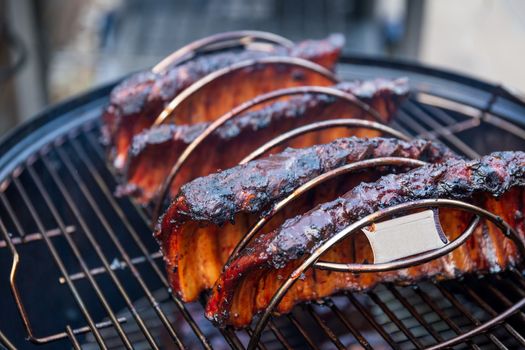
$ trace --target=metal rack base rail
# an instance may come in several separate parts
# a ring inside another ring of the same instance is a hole
[[[1,343],[6,346],[28,347],[26,330],[19,315],[8,283],[13,260],[12,247],[17,253],[18,274],[17,286],[32,327],[34,340],[51,337],[53,342],[42,344],[39,348],[126,347],[126,339],[136,348],[151,347],[137,320],[139,316],[155,344],[199,348],[222,347],[226,341],[231,347],[241,348],[248,345],[253,329],[217,331],[203,316],[200,304],[182,304],[169,293],[158,249],[150,234],[149,221],[128,197],[114,198],[112,192],[117,181],[105,163],[105,154],[98,141],[99,116],[114,83],[52,108],[8,134],[0,142],[0,267]],[[412,287],[400,287],[387,284],[364,294],[344,294],[322,301],[322,305],[304,305],[295,308],[292,314],[270,320],[258,346],[262,349],[334,346],[341,348],[354,344],[369,348],[386,344],[393,348],[429,347],[462,337],[465,346],[476,348],[487,346],[501,349],[525,346],[523,313],[519,310],[506,320],[506,310],[517,311],[524,296],[525,279],[519,270],[484,277],[445,282],[422,282]],[[413,95],[402,107],[391,126],[409,136],[421,136],[441,141],[457,151],[472,157],[495,150],[525,149],[524,103],[504,88],[452,73],[400,62],[352,57],[340,60],[339,74],[343,79],[408,76],[413,87]],[[99,243],[102,255],[110,264],[106,267],[88,240],[88,232]],[[121,293],[115,286],[116,280],[120,282],[133,306],[128,306]],[[176,341],[162,320],[163,314],[172,326],[180,342]],[[111,231],[125,250],[119,250],[110,236]],[[489,329],[483,328],[488,322],[499,323]],[[132,264],[139,271],[138,276],[130,272]],[[157,311],[151,305],[152,301],[158,303]],[[95,293],[96,283],[102,295]],[[79,292],[74,296],[72,286]]]
[[[286,293],[308,268],[314,268],[338,272],[370,273],[392,271],[418,265],[446,255],[466,242],[472,234],[482,218],[489,220],[499,228],[509,238],[516,244],[521,256],[525,256],[525,247],[516,231],[499,217],[479,207],[461,201],[445,199],[430,199],[405,203],[390,207],[366,216],[352,224],[326,241],[301,263],[283,282],[272,297],[267,307],[259,319],[247,349],[256,349],[261,335],[272,313]],[[437,208],[446,207],[465,210],[477,215],[471,222],[466,230],[458,237],[441,248],[423,253],[413,257],[406,257],[395,261],[375,264],[362,264],[356,263],[348,264],[319,261],[320,257],[332,247],[361,229],[371,225],[386,217],[397,214],[403,214],[410,210],[425,208]],[[430,347],[429,349],[437,349],[457,344],[472,335],[486,330],[512,315],[525,305],[524,297],[507,310],[493,319],[482,324],[464,334],[460,334],[453,338]],[[378,166],[374,163],[372,167]]]

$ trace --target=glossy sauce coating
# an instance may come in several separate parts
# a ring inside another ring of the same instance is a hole
[[[371,120],[370,116],[354,105],[343,100],[321,95],[308,94],[269,104],[258,110],[246,112],[231,120],[214,132],[194,153],[188,160],[177,176],[171,188],[171,197],[176,196],[181,185],[200,176],[204,176],[216,171],[234,166],[245,156],[274,137],[299,126],[327,119],[351,118]],[[156,197],[159,187],[168,175],[171,168],[188,144],[192,142],[210,123],[204,122],[190,125],[166,124],[149,128],[134,137],[124,174],[125,184],[119,188],[119,193],[133,195],[140,204],[147,204]],[[352,94],[379,112],[385,125],[390,122],[399,104],[407,94],[409,89],[407,79],[388,80],[377,79],[369,81],[357,81],[338,84],[336,88]],[[379,136],[379,132],[363,129],[332,128],[300,137],[285,144],[294,147],[304,147],[328,142],[338,138],[352,135],[361,136]],[[274,153],[285,148],[281,147],[273,150]]]
[[[207,305],[206,316],[220,326],[230,325],[241,327],[250,323],[254,315],[265,308],[280,284],[306,256],[335,234],[362,217],[387,207],[420,199],[444,198],[465,200],[485,208],[500,216],[516,229],[521,239],[525,239],[523,215],[525,176],[525,152],[500,152],[475,161],[451,160],[441,164],[432,164],[401,174],[386,175],[376,182],[361,184],[338,199],[319,205],[306,213],[286,221],[280,228],[260,235],[247,246],[241,253],[224,271],[215,285]],[[393,272],[356,274],[314,270],[309,270],[288,292],[277,308],[278,313],[288,313],[295,304],[328,296],[341,290],[359,291],[368,289],[381,282],[411,283],[424,278],[454,278],[469,272],[494,272],[515,265],[520,258],[513,243],[506,239],[492,223],[483,221],[465,244],[446,256],[418,266]],[[355,246],[355,241],[347,239],[324,256],[323,260],[343,262],[370,262],[370,254],[361,246]],[[471,218],[470,214],[450,209],[441,209],[440,214],[441,226],[452,240],[463,232]]]
[[[379,138],[364,139],[353,137],[336,140],[330,143],[302,149],[288,149],[281,153],[262,158],[218,173],[198,178],[183,186],[179,194],[160,221],[156,236],[161,246],[173,290],[185,301],[195,300],[201,292],[213,285],[229,255],[237,243],[255,221],[277,201],[285,197],[295,189],[309,180],[332,169],[361,160],[390,156],[395,156],[437,162],[456,157],[448,148],[429,141],[419,140],[404,142],[397,139]],[[301,200],[295,202],[280,214],[280,219],[305,211],[311,203],[326,201],[334,198],[337,193],[343,193],[365,179],[371,180],[378,176],[379,170],[355,175],[343,176],[323,185]]]
[[[267,51],[233,50],[203,55],[174,67],[169,67],[166,71],[156,74],[148,71],[135,74],[120,84],[111,92],[110,102],[103,115],[103,124],[102,131],[104,140],[109,148],[109,157],[117,170],[122,170],[125,164],[130,144],[134,135],[151,126],[161,111],[176,95],[201,78],[217,70],[248,59],[253,60],[271,56],[299,57],[319,64],[329,69],[333,68],[338,58],[344,39],[339,35],[333,35],[324,40],[309,40],[298,43],[291,48],[277,47]],[[245,87],[239,86],[240,91],[230,91],[231,98],[223,101],[221,109],[230,109],[235,105],[266,91],[270,91],[276,88],[301,84],[312,84],[327,85],[330,81],[287,66],[268,67],[261,65],[254,68],[242,70],[224,80],[216,81],[221,86],[211,86],[219,95],[226,83],[230,85],[237,79],[244,77],[253,77],[259,79]],[[182,123],[203,121],[218,118],[217,111],[210,116],[206,115],[209,105],[204,99],[216,98],[220,100],[222,95],[218,96],[205,91],[187,103],[178,116]],[[293,72],[298,74],[287,74]]]

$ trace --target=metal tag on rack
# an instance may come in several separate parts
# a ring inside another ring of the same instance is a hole
[[[374,263],[383,263],[392,261],[443,247],[448,241],[440,226],[437,211],[431,210],[424,211],[377,223],[362,229],[370,243],[373,253],[374,259]]]

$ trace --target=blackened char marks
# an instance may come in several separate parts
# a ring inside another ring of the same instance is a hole
[[[128,148],[133,136],[150,126],[165,106],[170,101],[183,90],[201,78],[210,73],[238,62],[250,59],[258,59],[270,56],[287,56],[303,58],[324,65],[327,69],[332,69],[339,55],[342,45],[335,35],[324,40],[310,41],[296,45],[290,49],[277,46],[267,51],[245,50],[235,50],[209,54],[197,57],[179,65],[170,67],[162,73],[143,72],[135,74],[117,86],[110,95],[110,102],[103,115],[103,121],[102,132],[104,141],[109,147],[109,156],[118,170],[124,168]]]
[[[206,139],[202,145],[196,149],[172,184],[170,193],[172,197],[176,195],[181,185],[197,177],[236,165],[245,156],[255,149],[276,136],[297,127],[322,120],[340,118],[371,119],[370,115],[356,106],[338,98],[315,94],[307,94],[293,97],[285,101],[277,101],[254,111],[249,111],[227,122]],[[145,204],[154,199],[160,185],[166,178],[171,168],[187,145],[195,139],[210,123],[205,122],[191,125],[163,125],[150,127],[134,137],[124,174],[126,182],[119,192],[123,194],[133,194],[139,203]],[[351,94],[380,112],[382,123],[388,124],[393,117],[399,104],[409,91],[407,79],[386,80],[381,78],[369,81],[357,81],[338,84],[335,88]],[[294,147],[305,147],[315,144],[322,144],[338,138],[352,135],[364,137],[379,136],[379,132],[366,129],[357,129],[333,128],[288,142]],[[210,150],[218,150],[210,156]]]
[[[441,164],[430,164],[405,173],[388,175],[373,183],[363,183],[336,200],[318,206],[306,213],[287,220],[279,229],[257,236],[222,273],[213,290],[207,306],[207,316],[220,326],[228,325],[243,326],[250,322],[254,314],[265,308],[280,282],[272,284],[277,274],[287,275],[309,254],[332,236],[360,218],[377,211],[394,205],[422,199],[442,198],[464,200],[480,205],[500,216],[515,228],[524,241],[524,222],[514,214],[523,210],[525,178],[525,152],[501,152],[473,161],[454,159]],[[408,269],[384,273],[358,275],[343,273],[316,272],[318,280],[323,273],[326,278],[322,285],[313,280],[310,272],[304,281],[298,281],[285,297],[277,309],[281,312],[288,312],[296,303],[332,294],[340,290],[357,291],[370,288],[380,282],[413,282],[427,277],[453,278],[463,273],[497,271],[515,263],[520,256],[514,246],[498,232],[493,224],[483,221],[465,246],[442,258]],[[470,219],[467,214],[444,209],[440,211],[440,220],[447,232],[456,228],[456,235],[463,231]],[[327,261],[344,257],[349,245],[333,248]],[[239,288],[248,286],[256,289],[253,299],[238,296]],[[237,317],[232,317],[232,309]]]
[[[416,140],[408,143],[397,139],[379,138],[361,138],[351,137],[336,140],[328,144],[314,146],[302,149],[294,149],[290,148],[281,153],[247,163],[207,176],[198,178],[182,187],[179,195],[186,203],[187,210],[184,214],[191,220],[204,220],[220,225],[231,220],[236,213],[241,212],[253,213],[261,211],[274,202],[282,198],[307,181],[325,172],[345,164],[386,155],[397,156],[436,162],[455,157],[451,151],[439,144],[421,140]]]
[[[275,203],[312,178],[343,165],[371,158],[394,156],[438,162],[455,157],[447,148],[429,141],[419,140],[404,142],[397,139],[379,138],[364,139],[351,137],[336,140],[330,143],[302,149],[288,149],[283,152],[204,177],[196,179],[182,187],[181,191],[161,219],[155,235],[161,246],[173,291],[186,301],[195,300],[202,291],[213,286],[232,250],[254,222]],[[374,179],[382,173],[379,169],[349,176],[341,176],[311,192],[305,197],[295,201],[276,217],[270,225],[275,225],[284,219],[307,211],[311,202],[321,203],[334,198],[339,193],[343,193],[364,179]]]

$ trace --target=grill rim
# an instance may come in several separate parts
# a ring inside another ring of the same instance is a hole
[[[109,91],[123,79],[119,79],[85,94],[71,99],[53,107],[48,108],[38,115],[15,129],[0,140],[0,154],[4,154],[0,159],[0,182],[5,181],[5,174],[9,174],[22,163],[28,160],[28,155],[34,154],[35,150],[55,139],[61,135],[66,135],[67,131],[75,128],[75,124],[80,125],[97,118],[100,114],[100,110],[107,100]],[[475,79],[457,75],[460,80],[473,80],[483,86],[482,92],[490,93],[495,99],[503,98],[515,103],[519,103],[521,107],[525,107],[525,103],[505,89],[500,85],[493,85]],[[421,68],[432,70],[436,76],[443,80],[442,74],[456,74],[432,68],[413,66],[415,72]],[[351,57],[344,57],[340,60],[340,64],[356,64]],[[387,60],[379,60],[381,68],[390,69],[391,62]],[[33,140],[42,133],[47,137],[40,139],[36,144]],[[410,76],[411,82],[419,81]],[[75,114],[84,116],[74,119]],[[427,76],[422,75],[421,82]],[[377,63],[377,59],[369,59]],[[90,108],[95,104],[98,108]],[[524,119],[518,123],[523,125]],[[490,91],[484,90],[488,86]],[[21,148],[25,152],[18,152]],[[448,82],[445,78],[442,82]],[[404,74],[393,73],[399,75],[406,75]],[[60,125],[59,129],[54,127]]]

